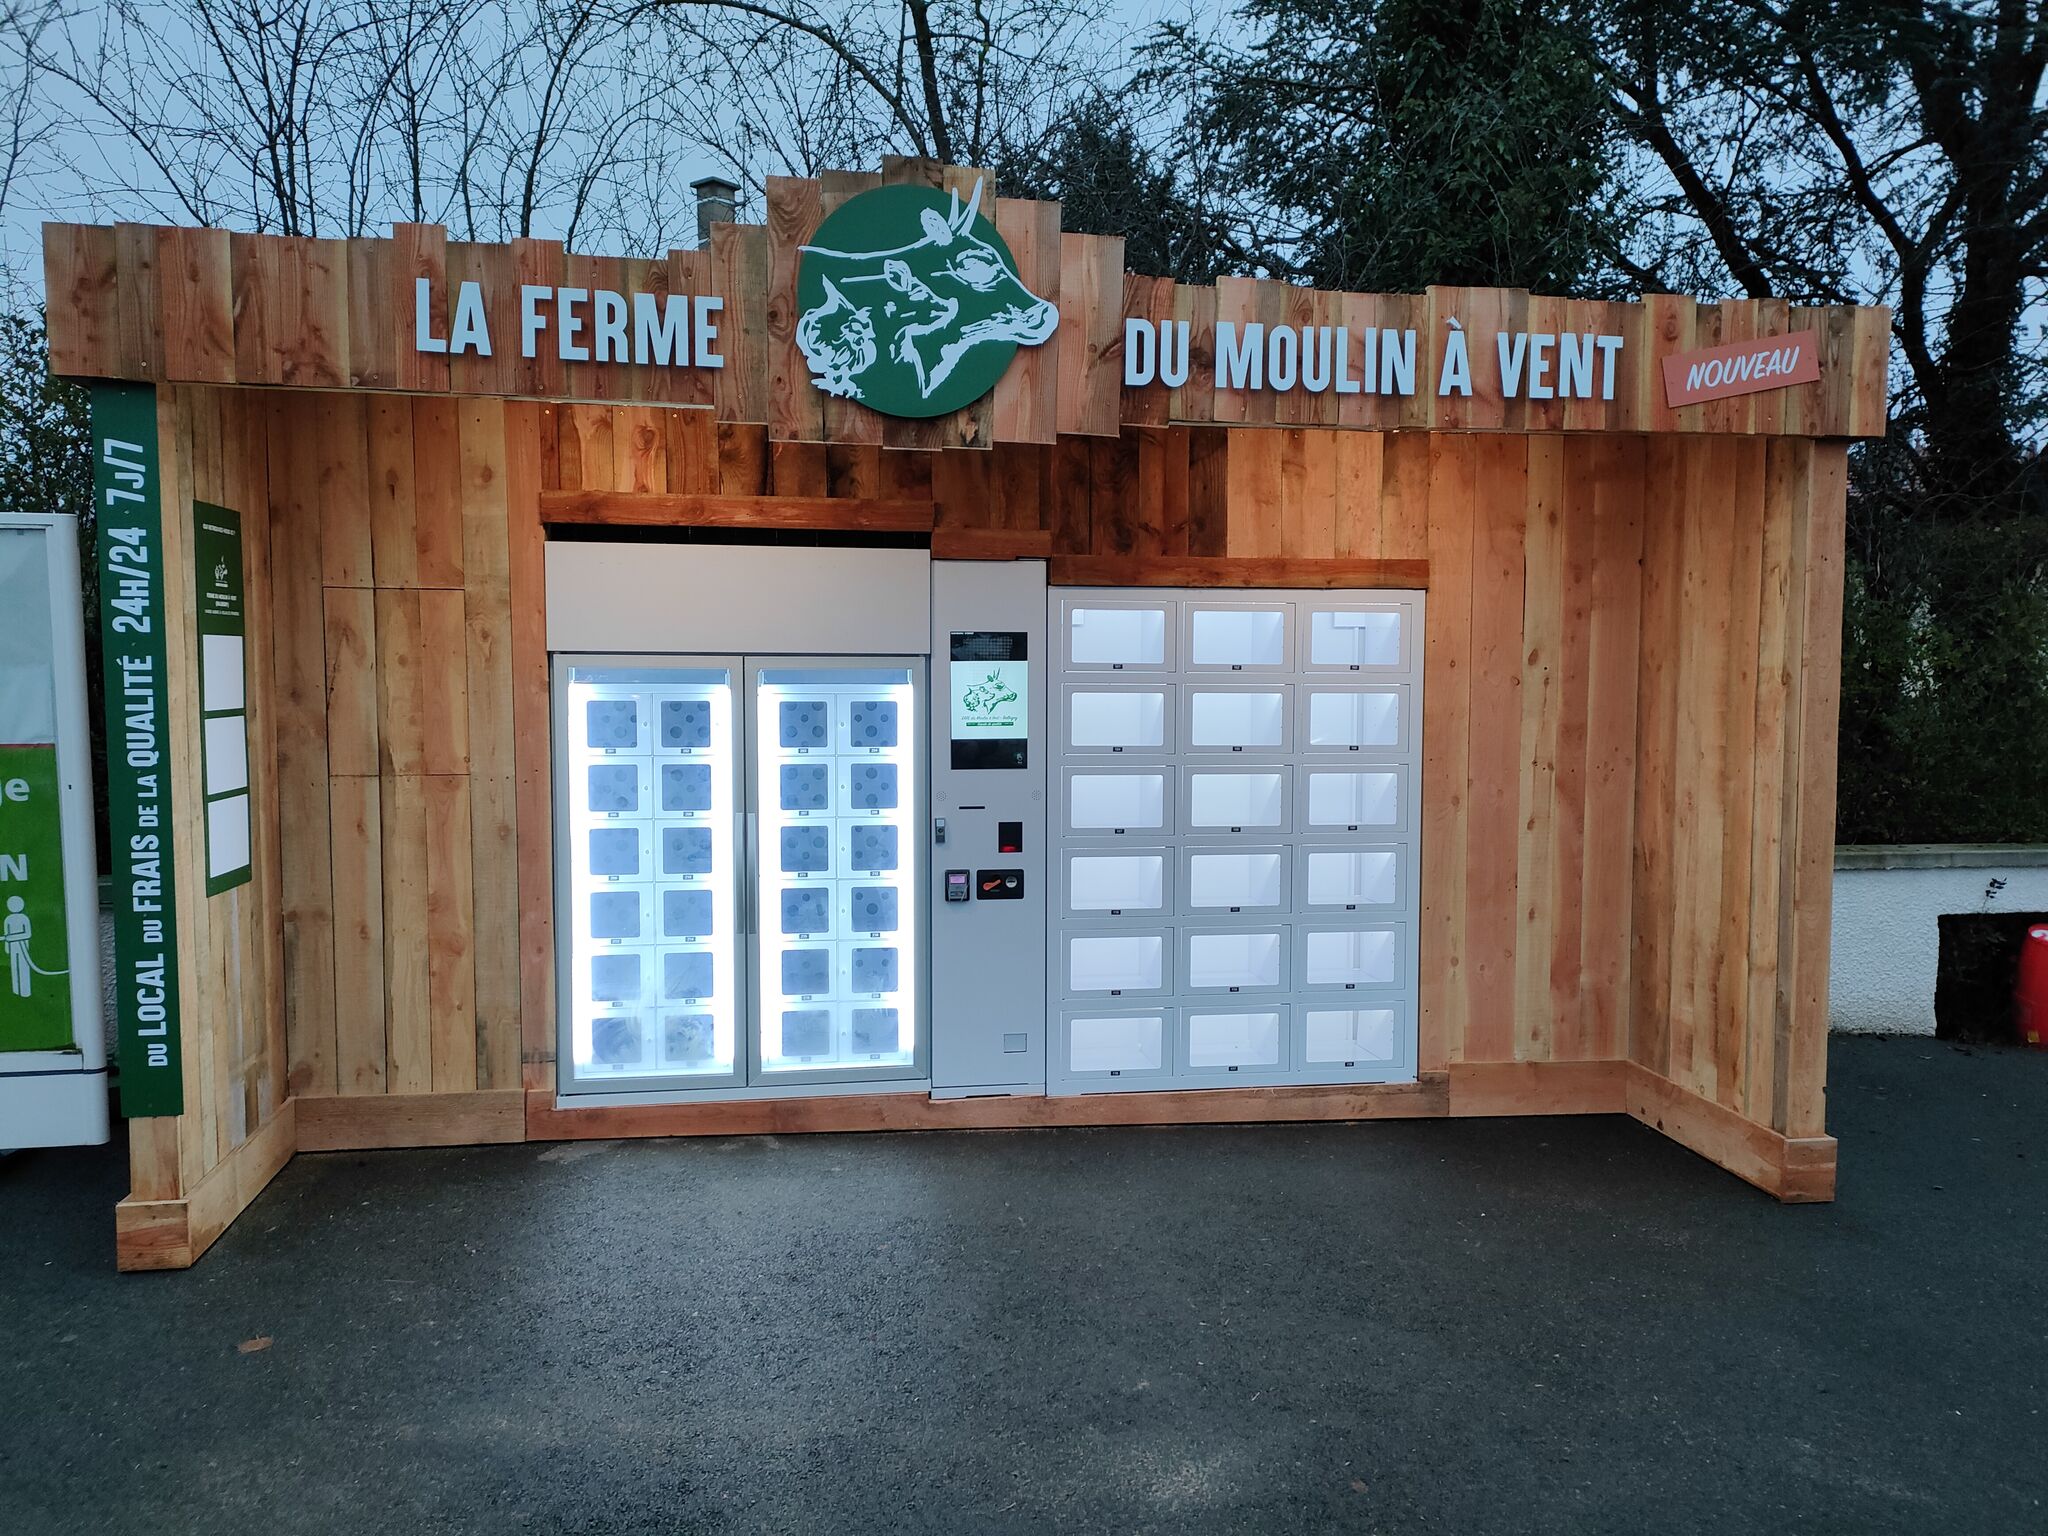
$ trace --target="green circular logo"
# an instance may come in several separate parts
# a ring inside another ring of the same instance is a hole
[[[937,417],[974,403],[995,387],[1019,346],[1041,345],[1058,326],[1057,306],[1031,293],[1018,277],[1013,255],[991,222],[980,214],[981,184],[964,205],[956,194],[918,186],[886,186],[857,195],[823,220],[811,242],[801,249],[797,280],[797,341],[817,389],[895,417]]]

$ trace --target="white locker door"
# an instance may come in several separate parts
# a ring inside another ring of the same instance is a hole
[[[1424,597],[1419,592],[1053,590],[1048,598],[1058,704],[1054,716],[1055,939],[1049,958],[1049,1090],[1063,1092],[1412,1080],[1416,1069],[1420,710]]]

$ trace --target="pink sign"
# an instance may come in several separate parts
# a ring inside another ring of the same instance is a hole
[[[1817,381],[1820,376],[1815,332],[1801,331],[1779,336],[1741,342],[1665,357],[1663,367],[1668,405],[1674,408],[1710,400]]]

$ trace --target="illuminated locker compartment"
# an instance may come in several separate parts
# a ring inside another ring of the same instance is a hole
[[[1403,687],[1371,688],[1305,687],[1304,749],[1311,751],[1393,751],[1405,746],[1403,723],[1407,693]]]
[[[1306,989],[1336,989],[1349,990],[1397,987],[1403,983],[1402,931],[1398,926],[1346,927],[1304,925],[1298,931],[1301,948],[1300,985]]]
[[[898,871],[904,868],[907,844],[900,827],[895,822],[875,821],[843,824],[838,831],[836,842],[841,862],[839,867],[852,876],[874,876]]]
[[[869,1005],[852,1007],[849,1011],[849,1054],[864,1064],[902,1064],[912,1060],[914,1052],[913,1026],[910,1015],[893,1006]]]
[[[1304,845],[1300,850],[1303,907],[1354,910],[1364,908],[1395,908],[1405,905],[1402,854],[1396,847],[1372,847]]]
[[[1174,605],[1141,603],[1093,604],[1082,600],[1062,603],[1066,667],[1085,669],[1163,669],[1171,666]]]
[[[585,761],[571,777],[572,810],[593,820],[642,820],[654,812],[655,802],[653,764],[644,759],[597,759]]]
[[[1128,995],[1170,991],[1167,932],[1157,929],[1135,932],[1071,933],[1066,937],[1065,976],[1067,990],[1073,994]]]
[[[1304,829],[1354,832],[1368,830],[1392,832],[1406,830],[1404,787],[1408,769],[1402,765],[1382,768],[1349,770],[1304,769],[1306,783]]]
[[[868,883],[848,882],[841,899],[842,927],[846,933],[874,937],[896,933],[904,929],[909,905],[901,886],[891,883]]]
[[[1190,835],[1208,836],[1246,833],[1276,835],[1290,829],[1289,793],[1292,770],[1282,767],[1248,769],[1188,769],[1185,778],[1186,830]]]
[[[1285,911],[1290,905],[1288,850],[1278,847],[1249,849],[1194,846],[1184,851],[1183,906],[1187,912],[1206,915]]]
[[[582,863],[578,884],[585,886],[606,881],[640,881],[650,878],[654,867],[652,834],[645,824],[586,824],[581,835]]]
[[[572,714],[572,728],[578,731],[573,744],[580,753],[611,755],[640,755],[652,750],[654,712],[648,694],[636,693],[620,685],[607,685],[601,694],[595,686],[584,689]]]
[[[777,888],[775,903],[776,932],[785,937],[801,939],[830,938],[834,932],[834,888],[825,883],[795,884],[785,883]]]
[[[1187,751],[1230,752],[1254,750],[1287,751],[1289,731],[1288,690],[1284,687],[1268,689],[1191,687],[1186,689],[1185,704],[1188,714],[1185,745]]]
[[[1185,991],[1273,991],[1285,987],[1287,942],[1283,928],[1246,930],[1185,929],[1186,965]]]
[[[1068,731],[1066,749],[1077,752],[1158,752],[1170,750],[1173,695],[1168,690],[1131,688],[1099,689],[1071,686],[1065,690]]]
[[[713,764],[706,762],[676,762],[665,761],[654,764],[655,779],[654,808],[663,819],[708,817],[717,808],[718,790]]]
[[[708,884],[663,886],[657,891],[655,902],[655,935],[662,940],[702,942],[727,936],[718,909],[719,890]]]
[[[854,759],[842,763],[838,776],[840,803],[847,814],[899,811],[903,804],[902,796],[909,777],[895,762],[877,759]]]
[[[1290,609],[1284,604],[1266,606],[1190,604],[1186,605],[1187,627],[1186,670],[1193,671],[1250,671],[1284,669],[1290,662],[1288,638]]]
[[[1305,627],[1304,670],[1399,670],[1408,666],[1404,611],[1399,605],[1361,606],[1338,608],[1311,607]]]
[[[903,706],[895,697],[855,697],[847,700],[843,714],[844,729],[843,750],[850,752],[880,752],[901,747],[906,723]]]
[[[1277,1073],[1286,1067],[1287,1040],[1284,1007],[1254,1010],[1218,1011],[1191,1008],[1183,1014],[1180,1059],[1181,1071],[1187,1075]]]
[[[1392,1006],[1342,1009],[1299,1008],[1302,1066],[1311,1071],[1334,1071],[1392,1064],[1397,1060],[1404,1010]]]
[[[1092,770],[1068,768],[1065,772],[1066,821],[1070,833],[1115,835],[1161,833],[1171,825],[1170,769],[1116,769]]]
[[[813,1001],[794,1002],[768,998],[763,1000],[761,1024],[761,1063],[766,1070],[805,1070],[837,1065],[842,1054],[839,1012],[832,1004]]]
[[[726,692],[727,685],[722,678],[711,691],[658,698],[654,711],[654,751],[663,754],[691,754],[723,751],[729,697]]]
[[[1068,854],[1066,864],[1066,911],[1072,916],[1100,918],[1163,913],[1168,907],[1168,852],[1163,849],[1132,849]]]
[[[589,1022],[589,1046],[587,1058],[579,1064],[589,1068],[621,1075],[644,1073],[657,1067],[649,1043],[646,1021],[639,1012],[600,1012],[591,1016]]]
[[[810,762],[786,762],[779,765],[777,771],[777,809],[807,815],[821,815],[829,812],[833,804],[833,770],[829,759]]]
[[[651,893],[645,886],[598,886],[584,895],[584,934],[595,946],[640,944],[655,938]]]
[[[1068,1013],[1062,1020],[1061,1062],[1069,1076],[1110,1078],[1159,1075],[1168,1070],[1168,1042],[1172,1015],[1167,1009],[1110,1013]]]

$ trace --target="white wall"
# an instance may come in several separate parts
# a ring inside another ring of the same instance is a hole
[[[2048,911],[2048,851],[2026,848],[1840,849],[1835,870],[1830,988],[1831,1026],[1836,1032],[1934,1034],[1934,998],[1939,946],[1937,917],[1946,914]]]

